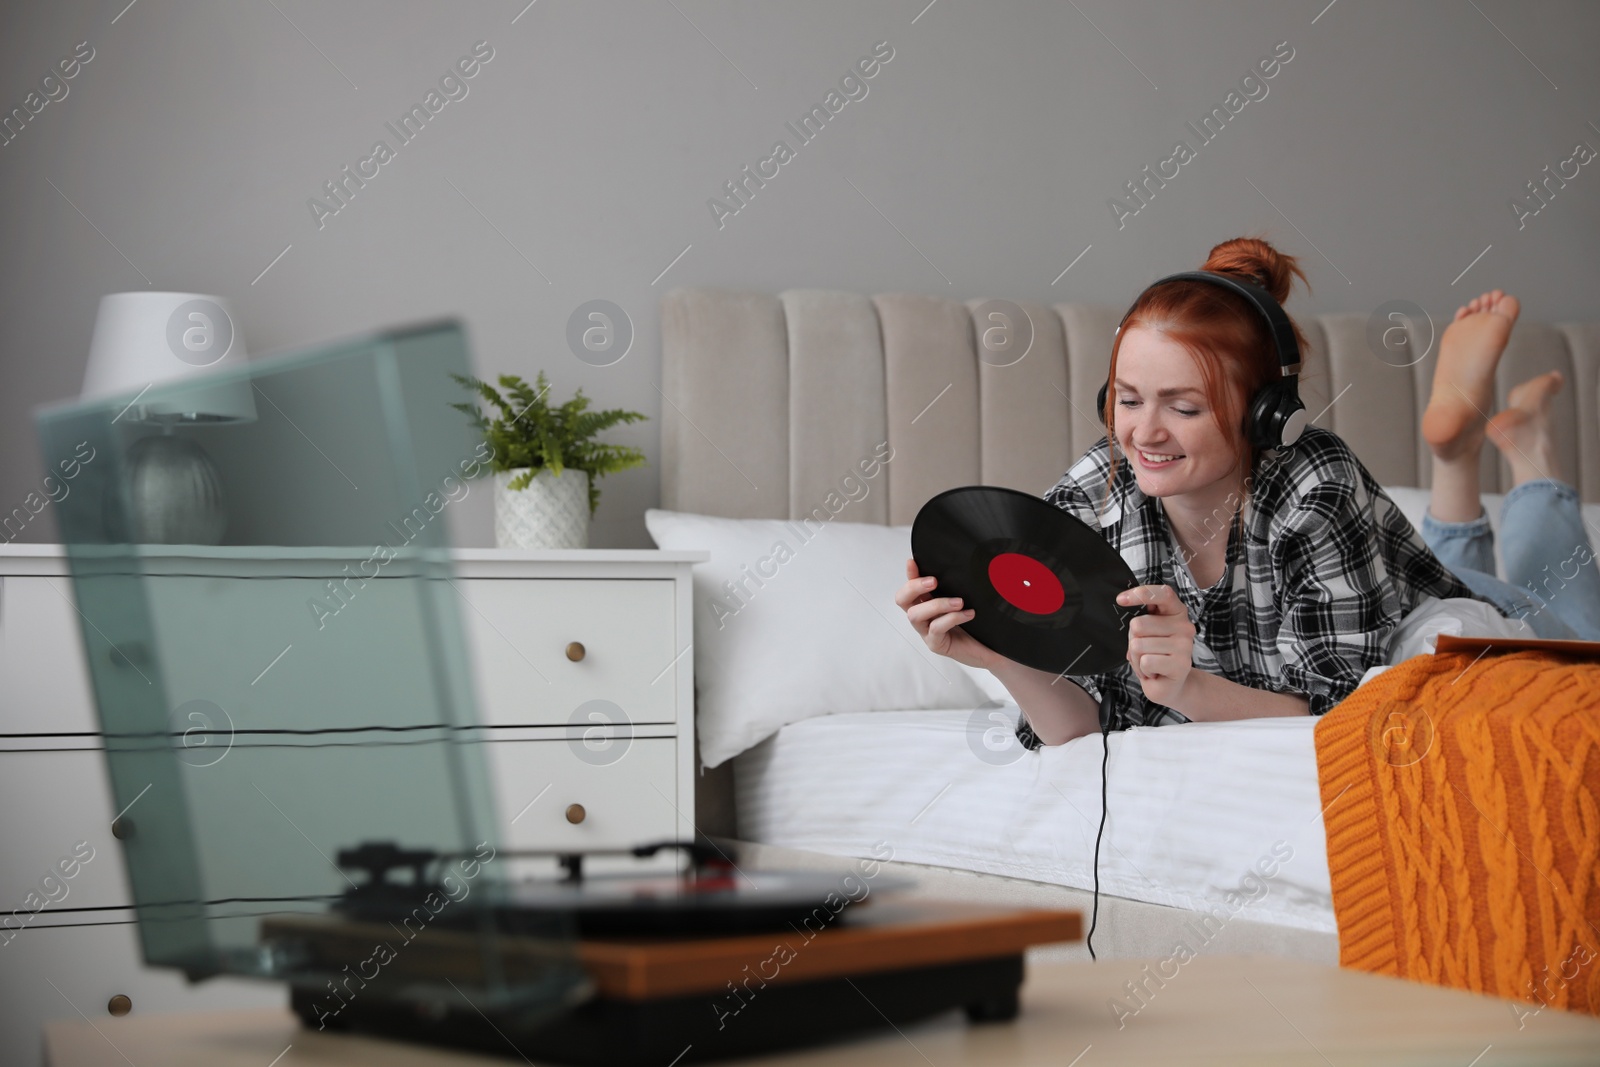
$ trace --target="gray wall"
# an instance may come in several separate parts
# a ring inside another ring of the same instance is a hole
[[[580,387],[601,406],[640,409],[652,419],[609,436],[645,448],[653,465],[606,479],[592,545],[648,545],[641,513],[658,502],[658,420],[679,417],[660,397],[658,299],[671,286],[810,287],[1126,304],[1155,275],[1198,266],[1215,241],[1258,232],[1303,259],[1314,289],[1290,300],[1290,313],[1362,312],[1399,298],[1445,314],[1485,287],[1518,292],[1531,318],[1600,320],[1600,160],[1589,164],[1520,228],[1509,201],[1581,141],[1600,148],[1600,5],[1567,2],[1294,0],[1008,2],[861,0],[477,3],[143,0],[9,2],[0,18],[0,108],[17,108],[56,61],[87,40],[95,56],[0,154],[0,511],[10,511],[40,482],[31,408],[78,391],[99,296],[144,287],[218,293],[231,297],[254,354],[423,317],[455,313],[467,321],[480,374],[549,372],[558,400]],[[605,368],[580,362],[565,342],[569,314],[597,297],[624,307],[637,335],[628,356]],[[386,129],[480,40],[494,55],[409,145]],[[881,40],[894,55],[809,145],[786,130]],[[1208,145],[1187,130],[1283,40],[1295,55]],[[306,202],[382,138],[397,152],[347,205],[319,228]],[[783,138],[797,153],[739,214],[718,224],[706,202]],[[1107,202],[1184,137],[1197,156],[1120,229]],[[485,485],[459,508],[465,543],[491,543]],[[47,510],[19,540],[55,537]]]

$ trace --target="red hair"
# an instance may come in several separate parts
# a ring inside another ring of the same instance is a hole
[[[1264,318],[1243,296],[1207,282],[1178,279],[1145,291],[1132,307],[1114,341],[1107,381],[1114,384],[1120,344],[1134,326],[1157,331],[1186,348],[1200,369],[1206,401],[1220,429],[1234,442],[1235,454],[1247,471],[1253,469],[1255,458],[1248,432],[1248,401],[1262,386],[1280,377],[1280,363]],[[1238,237],[1214,246],[1201,270],[1237,275],[1264,288],[1280,305],[1287,299],[1295,275],[1310,287],[1294,256],[1281,254],[1262,238]],[[1111,449],[1111,477],[1116,478],[1117,460],[1114,426],[1116,399],[1114,386],[1107,390],[1105,417]],[[1308,344],[1298,325],[1289,320],[1303,354]]]

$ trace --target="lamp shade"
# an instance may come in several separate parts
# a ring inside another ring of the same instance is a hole
[[[216,382],[217,372],[244,363],[246,350],[227,301],[217,296],[171,292],[125,292],[101,297],[81,397],[84,401],[128,397],[128,421],[160,423],[253,421],[257,416],[249,379],[229,373]]]

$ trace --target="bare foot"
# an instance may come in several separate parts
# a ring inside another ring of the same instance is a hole
[[[1494,403],[1494,372],[1521,307],[1518,299],[1495,289],[1481,295],[1457,311],[1453,322],[1444,330],[1429,403],[1423,418],[1422,433],[1436,457],[1447,460],[1473,453],[1481,447],[1488,412]]]
[[[1555,452],[1549,429],[1549,408],[1551,399],[1564,386],[1564,377],[1560,371],[1551,371],[1517,385],[1509,392],[1507,406],[1491,418],[1487,425],[1487,434],[1492,443],[1501,450],[1511,468],[1515,486],[1534,480],[1560,477],[1555,460]]]

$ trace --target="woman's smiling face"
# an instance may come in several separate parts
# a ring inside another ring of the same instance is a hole
[[[1149,497],[1171,497],[1236,489],[1241,476],[1236,434],[1224,433],[1207,398],[1200,367],[1187,349],[1158,331],[1138,326],[1125,330],[1118,353],[1115,381],[1113,385],[1115,440],[1134,470],[1139,489]]]

